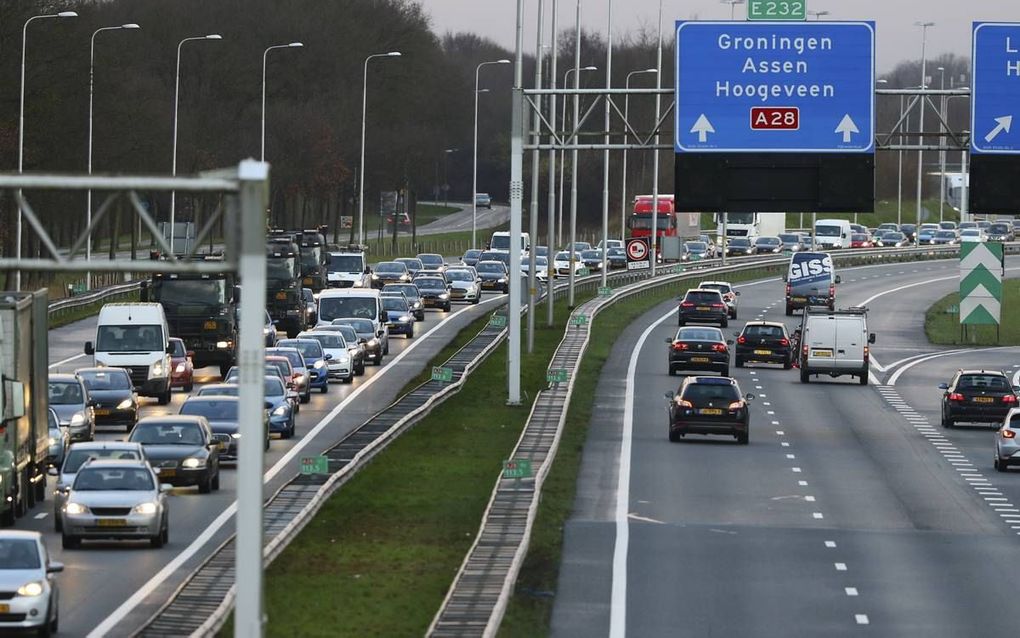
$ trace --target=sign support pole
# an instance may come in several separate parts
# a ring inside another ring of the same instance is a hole
[[[553,258],[557,249],[554,243],[554,233],[556,229],[556,224],[554,212],[556,207],[556,148],[549,149],[548,170],[547,236],[546,242],[548,250],[547,259],[547,326],[552,328],[554,321],[554,312],[555,296],[553,292],[553,286],[555,270]],[[551,39],[550,88],[555,90],[557,83],[558,42],[557,23],[557,0],[552,0]],[[555,132],[557,98],[554,93],[549,100],[549,119]],[[532,241],[538,241],[536,236]]]
[[[524,108],[523,83],[523,0],[517,0],[517,10],[514,83],[512,97],[510,206],[510,237],[512,242],[521,236],[522,230],[523,178],[523,112]],[[519,405],[521,400],[521,280],[521,251],[510,249],[510,273],[508,311],[508,405]]]
[[[533,117],[532,140],[536,147],[532,152],[532,166],[531,203],[529,219],[529,230],[531,241],[538,245],[538,202],[540,182],[540,152],[537,148],[539,141],[539,123],[542,101],[540,96],[536,103],[537,110]],[[534,245],[529,248],[528,255],[529,272],[528,277],[527,352],[532,354],[534,347],[535,320],[537,296],[536,259]],[[542,89],[543,42],[543,0],[538,0],[537,33],[535,75],[535,88]],[[514,237],[511,241],[520,243],[520,238]]]

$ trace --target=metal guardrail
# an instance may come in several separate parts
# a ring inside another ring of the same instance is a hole
[[[65,311],[87,306],[93,304],[98,303],[136,291],[140,289],[140,281],[133,281],[109,286],[86,293],[56,300],[50,303],[48,307],[48,313],[50,317]]]
[[[695,263],[708,266],[702,270],[680,272],[630,284],[615,291],[611,297],[593,299],[576,308],[571,316],[586,315],[589,320],[577,326],[570,322],[550,364],[550,369],[565,369],[570,372],[566,385],[554,384],[537,395],[526,425],[510,458],[530,460],[535,472],[533,479],[497,479],[478,533],[426,635],[437,637],[494,636],[497,632],[527,550],[544,480],[551,468],[566,418],[576,376],[590,337],[591,321],[600,311],[621,300],[652,288],[706,276],[715,277],[749,270],[782,268],[789,263],[789,257],[777,257],[742,259],[732,266],[713,266],[714,260]],[[831,253],[838,265],[851,266],[875,262],[920,259],[942,259],[958,252],[958,247],[923,247],[919,248],[837,251]]]

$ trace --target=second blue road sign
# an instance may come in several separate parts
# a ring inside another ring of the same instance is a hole
[[[1020,23],[974,23],[973,30],[972,132],[972,152],[977,153],[1000,154],[1020,154]]]

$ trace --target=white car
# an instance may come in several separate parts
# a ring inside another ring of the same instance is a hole
[[[352,383],[354,375],[353,361],[343,336],[336,332],[312,330],[300,333],[297,337],[318,340],[324,353],[331,356],[326,361],[329,378],[341,380],[345,383]]]
[[[575,277],[579,276],[580,272],[585,268],[584,263],[579,253],[574,252],[572,256],[568,251],[559,251],[554,257],[554,270],[557,277],[569,276],[572,264]]]
[[[703,281],[698,286],[699,289],[708,289],[717,290],[721,293],[722,297],[728,308],[729,319],[736,319],[738,310],[738,297],[741,293],[734,289],[731,283],[723,281]]]
[[[966,228],[960,231],[959,239],[961,243],[971,242],[974,243],[982,243],[987,242],[987,235],[983,229],[979,228]]]
[[[0,589],[11,594],[3,600],[7,610],[0,618],[0,633],[7,635],[17,630],[38,629],[41,636],[57,631],[58,620],[59,589],[52,577],[52,573],[63,572],[63,564],[51,560],[40,532],[7,529],[0,531]]]

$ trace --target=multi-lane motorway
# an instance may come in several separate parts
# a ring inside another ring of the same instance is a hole
[[[992,428],[976,426],[947,430],[940,427],[938,386],[960,367],[1004,368],[1012,377],[1020,368],[1020,348],[954,350],[929,345],[923,333],[924,312],[932,302],[958,287],[958,263],[953,260],[843,269],[838,305],[869,305],[869,329],[877,334],[870,386],[842,378],[800,383],[798,374],[773,365],[731,369],[744,392],[754,393],[749,447],[737,445],[727,438],[687,437],[683,443],[668,443],[664,393],[677,388],[678,380],[667,375],[663,340],[676,331],[675,304],[663,304],[621,333],[600,382],[573,515],[566,529],[564,555],[553,618],[555,636],[624,636],[818,636],[858,632],[887,636],[937,636],[1016,635],[1013,585],[1020,543],[1020,472],[998,473],[992,469]],[[782,320],[792,329],[800,320],[783,316],[783,282],[775,279],[740,285],[740,320]],[[1020,273],[1020,260],[1009,259],[1006,267]]]
[[[171,499],[170,545],[155,551],[144,544],[118,543],[90,543],[77,550],[62,550],[59,535],[53,533],[52,501],[37,506],[17,527],[42,531],[55,558],[67,565],[61,577],[60,627],[67,635],[122,636],[131,634],[160,607],[194,568],[233,532],[234,482],[233,470],[224,470],[220,491],[201,495],[193,488],[178,488]],[[274,439],[265,458],[267,497],[298,472],[299,452],[317,454],[394,400],[399,389],[422,370],[423,366],[467,324],[495,307],[504,297],[489,294],[478,306],[455,306],[452,313],[427,311],[426,320],[417,326],[415,339],[391,338],[390,353],[381,367],[368,367],[364,376],[356,378],[353,384],[332,384],[328,394],[313,393],[311,403],[303,405],[297,419],[297,437],[287,441]],[[82,353],[83,342],[94,338],[95,318],[50,331],[51,372],[68,372],[91,363]],[[144,399],[143,415],[175,413],[186,396],[177,390],[170,405],[158,407],[154,400]],[[219,380],[214,368],[197,371],[199,382]],[[101,431],[97,438],[107,441],[124,438],[124,431]]]

